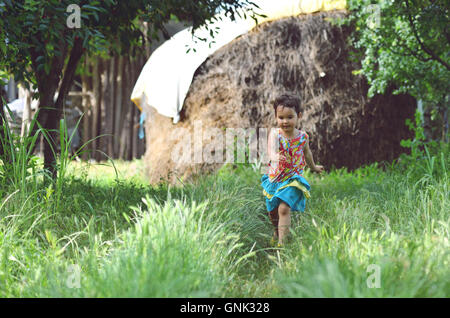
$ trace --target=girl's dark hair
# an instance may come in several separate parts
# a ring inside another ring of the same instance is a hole
[[[276,111],[278,106],[282,106],[286,107],[293,108],[297,114],[301,112],[300,99],[298,96],[290,94],[282,94],[275,99],[273,106],[275,114],[276,116]]]

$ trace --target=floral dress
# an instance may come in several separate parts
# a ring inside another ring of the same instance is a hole
[[[267,211],[273,211],[283,201],[290,206],[291,211],[295,211],[304,212],[305,208],[306,198],[310,198],[310,185],[303,176],[303,170],[306,164],[304,152],[304,148],[309,137],[305,132],[299,131],[297,135],[293,138],[289,139],[283,136],[280,127],[277,131],[279,146],[279,154],[284,156],[287,160],[278,162],[269,162],[269,169],[268,174],[264,174],[261,179],[261,184],[266,201]]]

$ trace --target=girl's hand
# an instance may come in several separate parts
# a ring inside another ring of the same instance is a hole
[[[324,168],[322,165],[315,165],[314,169],[312,169],[314,172],[319,173],[319,174],[323,172]]]

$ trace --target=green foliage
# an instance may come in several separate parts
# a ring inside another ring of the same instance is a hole
[[[33,138],[17,143],[5,124],[3,143],[13,161],[0,164],[0,297],[318,297],[450,297],[448,246],[450,220],[448,214],[450,208],[448,170],[450,163],[450,148],[448,143],[425,143],[420,114],[416,114],[415,120],[406,122],[415,133],[415,138],[402,143],[411,149],[411,154],[403,156],[384,172],[375,164],[349,172],[343,168],[320,176],[304,173],[312,186],[312,199],[308,201],[306,213],[293,217],[290,243],[280,249],[271,248],[269,244],[272,228],[267,218],[260,186],[259,164],[225,165],[217,174],[197,177],[196,181],[181,188],[165,185],[153,186],[119,178],[120,167],[114,167],[112,178],[102,171],[93,179],[75,167],[68,153],[69,138],[64,124],[60,125],[61,142],[60,173],[57,183],[49,183],[40,169],[40,161],[30,153]],[[378,265],[381,274],[379,288],[368,287],[368,267]],[[80,288],[70,288],[70,265],[80,265]],[[124,164],[123,170],[128,170],[129,164]]]
[[[402,154],[397,161],[396,168],[404,172],[408,175],[412,175],[417,179],[430,181],[447,176],[447,170],[450,163],[449,157],[450,145],[448,142],[438,141],[427,141],[424,132],[422,114],[417,110],[415,114],[415,123],[408,119],[405,121],[410,130],[414,132],[414,138],[400,141],[402,146],[410,149],[410,154]]]
[[[31,136],[20,137],[11,129],[8,121],[4,119],[3,124],[0,128],[2,132],[0,135],[0,146],[2,150],[2,154],[0,158],[2,165],[0,171],[0,177],[1,183],[12,185],[14,188],[23,190],[25,187],[28,179],[33,177],[37,170],[37,157],[33,155],[33,150],[37,141],[38,134]],[[35,118],[30,124],[31,130],[36,123]],[[5,110],[9,111],[8,106]]]
[[[422,114],[416,109],[415,116],[415,124],[410,119],[406,119],[406,124],[410,130],[414,132],[415,136],[414,140],[409,139],[401,141],[401,146],[406,147],[411,149],[411,154],[410,158],[413,160],[419,159],[423,154],[422,149],[425,143],[425,137],[422,118]]]
[[[394,94],[406,93],[423,102],[425,114],[431,114],[425,123],[427,140],[447,140],[449,104],[450,60],[449,7],[447,1],[413,0],[400,1],[392,0],[347,0],[350,13],[347,18],[337,21],[337,24],[346,24],[352,26],[353,31],[349,39],[349,43],[352,48],[351,56],[354,61],[361,62],[361,69],[352,71],[355,75],[362,74],[367,78],[369,85],[368,96],[372,98],[376,94],[383,94],[388,87],[395,87]]]
[[[313,213],[304,215],[303,221],[293,227],[293,242],[284,251],[279,263],[280,271],[274,274],[281,287],[280,297],[448,297],[450,290],[450,280],[444,276],[450,274],[443,264],[448,264],[449,260],[447,252],[450,220],[447,212],[450,206],[448,195],[448,174],[428,176],[411,174],[415,170],[421,170],[424,163],[418,163],[409,166],[406,174],[397,170],[382,172],[374,166],[359,169],[351,174],[339,170],[331,172],[315,189],[314,195],[318,200],[311,200],[310,209]],[[372,266],[379,268],[380,278],[378,288],[367,284]],[[450,164],[447,160],[444,167],[446,172]]]
[[[170,20],[178,19],[193,24],[193,31],[209,20],[219,11],[224,11],[230,19],[234,19],[234,14],[248,6],[249,14],[253,17],[259,16],[252,10],[255,5],[251,1],[231,0],[184,0],[131,0],[127,1],[109,0],[98,1],[94,0],[48,0],[44,1],[28,0],[0,1],[0,52],[0,82],[4,82],[7,76],[12,75],[17,82],[22,82],[27,89],[31,86],[38,89],[41,110],[40,123],[49,135],[48,142],[44,142],[45,165],[56,177],[55,164],[56,156],[52,156],[53,141],[56,137],[53,129],[59,119],[59,113],[50,111],[53,107],[61,111],[66,96],[71,85],[80,60],[86,55],[98,55],[106,57],[113,52],[133,57],[142,47],[158,37],[158,32],[164,29],[164,24]],[[144,30],[143,22],[149,22],[147,31]],[[54,101],[55,93],[58,93],[58,99]]]
[[[229,1],[218,0],[212,1],[186,1],[132,0],[128,1],[106,0],[101,1],[93,0],[64,0],[60,1],[54,0],[41,1],[27,0],[17,1],[0,1],[0,49],[3,53],[0,57],[0,69],[7,70],[20,82],[37,84],[36,73],[43,72],[48,76],[54,66],[55,60],[59,57],[65,58],[76,41],[81,41],[83,50],[89,54],[108,56],[110,52],[115,51],[124,55],[136,55],[138,48],[157,37],[166,22],[176,19],[192,23],[195,30],[219,11],[226,11],[232,20],[236,12],[243,11],[245,6],[253,7],[252,2],[235,0]],[[68,10],[70,5],[77,5],[80,10],[80,27],[69,27],[68,21],[72,21],[77,11]],[[142,27],[142,22],[150,22],[149,27],[146,33]],[[250,11],[252,16],[258,16]]]
[[[307,175],[314,189],[305,213],[293,218],[290,242],[282,249],[269,248],[271,226],[265,214],[264,202],[259,186],[259,175],[250,168],[225,166],[218,174],[199,178],[196,183],[179,187],[138,185],[103,172],[100,178],[90,179],[75,169],[67,175],[63,190],[46,188],[35,193],[29,191],[21,198],[9,187],[10,195],[3,195],[0,206],[0,294],[5,297],[298,297],[448,297],[450,293],[448,264],[449,186],[447,174],[429,176],[426,183],[414,175],[393,170],[383,172],[374,164],[349,173],[342,168],[321,176]],[[380,288],[368,286],[369,268],[374,265],[380,269]],[[80,267],[80,289],[68,286],[73,273],[70,269],[74,264]],[[62,191],[59,209],[50,215],[45,212],[55,207],[56,191]],[[420,169],[422,162],[408,168],[408,172]],[[127,169],[127,165],[118,164],[117,169]],[[448,170],[449,161],[442,167]]]
[[[408,93],[417,98],[429,101],[442,101],[448,91],[448,85],[450,78],[450,58],[449,54],[450,46],[448,30],[449,20],[449,9],[445,1],[430,1],[424,0],[404,1],[382,0],[377,1],[363,0],[351,0],[347,2],[351,13],[346,22],[356,27],[351,39],[355,49],[354,54],[362,60],[362,67],[360,72],[366,76],[370,85],[369,96],[379,93],[383,93],[389,84],[394,83],[398,89],[394,93]]]
[[[62,164],[61,184],[49,183],[40,171],[42,164],[37,159],[34,170],[21,164],[31,160],[15,160],[13,170],[5,169],[5,163],[0,165],[0,175],[5,179],[17,182],[0,182],[0,296],[5,297],[450,297],[449,246],[450,204],[449,187],[450,147],[422,148],[417,143],[417,151],[382,170],[377,163],[350,172],[345,169],[333,170],[326,174],[315,175],[306,170],[305,175],[312,187],[305,214],[293,214],[290,240],[283,248],[270,247],[272,231],[260,185],[261,174],[250,165],[225,165],[215,174],[198,176],[194,182],[177,187],[166,184],[148,185],[140,169],[135,170],[136,179],[122,177],[122,173],[128,173],[136,163],[115,162],[113,168],[102,165],[89,166],[68,161]],[[379,269],[379,287],[368,284],[373,266]],[[74,287],[74,264],[79,268],[79,288]],[[69,157],[66,139],[62,160]],[[27,156],[28,152],[16,150],[15,156]],[[422,138],[421,130],[417,129],[416,139]]]

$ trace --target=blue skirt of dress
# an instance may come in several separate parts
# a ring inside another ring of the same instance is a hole
[[[299,175],[295,175],[282,182],[271,182],[267,174],[264,174],[261,179],[261,185],[263,188],[263,193],[266,199],[266,203],[267,211],[271,211],[278,207],[282,200],[291,207],[291,211],[304,212],[305,208],[306,198],[310,198],[310,185],[304,177]]]

